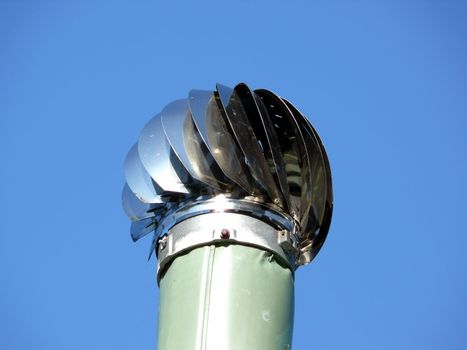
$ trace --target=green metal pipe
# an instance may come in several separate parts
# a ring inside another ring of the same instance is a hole
[[[158,330],[158,350],[279,350],[290,349],[292,339],[294,304],[294,279],[293,272],[278,260],[273,253],[254,247],[236,244],[214,244],[195,248],[188,252],[175,258],[161,275]]]

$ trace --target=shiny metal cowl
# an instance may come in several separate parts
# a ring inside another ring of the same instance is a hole
[[[131,236],[135,241],[147,234],[154,233],[150,252],[159,252],[161,245],[167,244],[167,235],[179,224],[194,217],[214,213],[235,213],[245,215],[264,222],[279,232],[286,230],[294,247],[286,252],[292,269],[310,262],[318,252],[324,242],[329,229],[333,207],[331,174],[328,159],[323,145],[316,131],[308,120],[288,101],[267,90],[250,90],[247,85],[240,83],[234,89],[218,84],[215,91],[191,90],[186,99],[177,100],[169,104],[144,127],[138,141],[130,150],[125,161],[126,183],[123,190],[123,206],[132,223]],[[213,241],[220,239],[213,234]]]

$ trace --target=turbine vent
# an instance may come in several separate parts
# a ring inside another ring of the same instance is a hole
[[[267,90],[251,90],[245,83],[240,83],[233,89],[217,83],[215,91],[191,90],[186,98],[171,102],[144,127],[137,142],[130,150],[125,161],[125,183],[122,195],[123,209],[131,221],[131,237],[135,241],[148,234],[153,233],[150,255],[173,226],[191,217],[216,212],[231,212],[244,214],[255,217],[291,234],[294,249],[287,250],[293,255],[293,268],[310,262],[321,248],[329,229],[333,205],[331,175],[328,159],[323,145],[316,131],[307,118],[288,101]]]

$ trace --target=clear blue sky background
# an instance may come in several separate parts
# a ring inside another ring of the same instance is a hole
[[[186,95],[190,88],[213,89],[216,81],[231,86],[243,80],[255,88],[268,88],[293,101],[315,124],[327,147],[334,176],[335,210],[328,241],[313,264],[297,271],[294,349],[467,349],[467,162],[467,1],[364,1],[281,1],[269,0],[245,1],[26,1],[0,0],[0,232],[0,349],[155,349],[158,291],[155,279],[155,260],[147,264],[148,240],[132,244],[129,234],[129,223],[120,206],[124,157],[146,122],[168,102]]]

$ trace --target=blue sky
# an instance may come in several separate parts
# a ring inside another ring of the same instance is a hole
[[[0,0],[0,218],[0,349],[155,349],[158,291],[155,279],[155,261],[147,262],[148,240],[132,244],[129,234],[129,223],[120,206],[124,156],[147,121],[170,101],[185,96],[191,88],[213,89],[216,82],[232,86],[243,80],[253,88],[267,88],[292,101],[312,120],[327,147],[334,178],[335,209],[329,237],[315,261],[297,272],[294,349],[465,349],[467,345],[467,220],[466,209],[467,187],[467,5],[466,1],[323,1],[201,1],[197,2],[99,1],[25,1]]]

